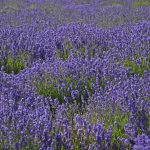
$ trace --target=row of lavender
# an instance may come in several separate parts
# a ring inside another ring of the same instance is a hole
[[[27,24],[17,27],[5,27],[1,24],[0,35],[0,96],[0,145],[1,149],[39,149],[43,150],[62,149],[90,149],[146,149],[150,149],[150,101],[149,103],[150,89],[150,74],[149,70],[150,64],[150,22],[146,21],[135,25],[131,24],[110,29],[100,29],[92,25],[87,25],[79,23],[73,23],[63,26],[55,28],[49,28],[49,22],[41,20],[44,16],[43,14],[37,14],[37,20],[32,24]]]
[[[95,0],[82,0],[84,1],[76,0],[59,0],[55,1],[43,0],[42,1],[34,0],[30,1],[26,0],[26,1],[9,0],[0,2],[0,9],[1,15],[0,13],[1,21],[0,25],[5,23],[5,25],[18,26],[22,26],[20,25],[35,23],[35,20],[39,20],[38,25],[44,23],[42,22],[47,22],[47,27],[53,27],[67,24],[71,22],[77,22],[89,24],[95,24],[101,27],[113,27],[117,25],[120,25],[128,23],[136,23],[145,20],[150,20],[150,10],[149,12],[150,2],[147,0],[133,0],[131,1],[127,0],[121,1],[123,0],[109,0],[105,1]],[[144,5],[146,7],[140,7]]]

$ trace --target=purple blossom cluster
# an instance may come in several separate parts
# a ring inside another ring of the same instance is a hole
[[[145,18],[149,15],[145,13],[149,6],[136,8],[130,7],[135,1],[129,4],[129,1],[120,2],[116,1],[93,1],[87,0],[83,1],[75,0],[52,1],[44,0],[38,0],[36,1],[16,2],[18,7],[13,6],[17,9],[12,14],[1,12],[0,15],[0,111],[0,149],[4,150],[11,149],[20,150],[24,149],[55,150],[98,150],[121,149],[147,150],[150,149],[150,22]],[[111,28],[101,28],[97,25],[105,23]],[[120,16],[124,16],[126,24],[122,24],[122,20],[117,21]],[[113,21],[120,25],[112,28]],[[138,16],[142,21],[134,23]],[[79,16],[85,21],[77,22]],[[88,21],[92,18],[93,23]],[[140,14],[145,14],[141,17],[140,18]],[[135,12],[141,13],[135,15]],[[45,7],[53,5],[53,7]],[[72,14],[68,15],[72,10]],[[57,11],[60,7],[60,12]]]

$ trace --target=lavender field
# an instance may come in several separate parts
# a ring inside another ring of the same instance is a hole
[[[150,150],[150,0],[0,0],[0,150]]]

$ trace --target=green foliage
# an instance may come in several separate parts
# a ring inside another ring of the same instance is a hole
[[[93,1],[91,0],[81,0],[83,1],[79,0],[75,0],[74,3],[77,5],[83,5],[88,4],[92,4]]]
[[[57,88],[52,84],[45,83],[41,82],[39,82],[37,86],[38,91],[39,95],[42,95],[47,97],[51,96],[52,100],[53,99],[59,98],[58,99],[61,103],[65,101],[64,100],[63,93],[59,90],[57,89],[59,88]]]
[[[29,5],[29,9],[32,10],[36,9],[36,7],[37,7],[35,3],[33,3]]]
[[[124,65],[126,68],[131,68],[130,75],[134,73],[134,74],[142,76],[144,72],[144,71],[149,70],[150,70],[150,67],[147,62],[149,61],[149,56],[147,59],[141,58],[141,63],[138,65],[133,62],[134,61],[129,60],[125,60]]]
[[[61,58],[64,62],[65,61],[70,57],[70,53],[72,46],[70,43],[66,42],[64,42],[63,47],[62,49],[56,49],[57,53],[57,57]]]
[[[5,13],[13,13],[18,10],[20,9],[20,2],[10,1],[0,1],[0,12]]]
[[[111,142],[115,144],[118,143],[117,145],[119,146],[120,144],[118,140],[118,136],[120,138],[125,138],[125,134],[124,127],[128,122],[128,117],[125,115],[118,114],[116,115],[112,118],[111,124],[113,124],[112,139],[112,141]]]
[[[90,115],[90,118],[86,119],[92,124],[93,124],[97,123],[98,119],[102,124],[103,121],[104,125],[104,129],[106,132],[111,125],[112,127],[112,134],[111,143],[112,147],[109,149],[120,149],[120,147],[122,143],[118,138],[126,138],[125,131],[124,129],[125,125],[129,123],[129,116],[132,114],[125,113],[121,111],[121,109],[115,105],[115,110],[116,111],[112,112],[112,108],[108,108],[102,112],[100,111],[102,110],[98,110],[97,113],[93,113],[91,117]],[[127,149],[129,146],[130,145],[126,145]],[[88,142],[90,142],[89,140]]]
[[[57,53],[58,57],[62,59],[64,61],[66,61],[70,56],[70,51],[67,51],[67,49],[62,49],[64,50],[58,50]]]
[[[79,44],[79,48],[77,49],[76,54],[78,56],[83,55],[81,56],[85,58],[87,55],[88,59],[94,58],[96,55],[96,49],[101,48],[97,46],[99,45],[96,44],[96,42],[94,42],[92,43],[88,46],[86,45],[85,47],[85,45],[81,43]]]
[[[14,73],[12,74],[17,74],[26,67],[26,63],[30,58],[31,60],[30,56],[31,58],[30,54],[29,54],[26,52],[21,52],[21,55],[19,52],[15,57],[12,53],[8,53],[10,54],[6,57],[0,60],[0,69],[3,65],[3,71],[9,74]],[[2,49],[2,56],[5,54],[3,54],[5,51],[5,49]]]
[[[81,55],[84,59],[87,55],[88,57],[88,59],[94,58],[96,54],[96,50],[95,49],[99,48],[97,44],[96,43],[96,42],[91,43],[88,47],[88,49],[86,44],[86,47],[83,43],[79,42],[75,44],[76,43],[63,42],[62,48],[60,49],[56,49],[57,53],[57,57],[61,58],[64,62],[65,61],[70,57],[71,50],[77,57],[81,57]]]
[[[19,72],[25,68],[25,64],[24,63],[21,59],[17,58],[13,58],[10,56],[8,56],[4,61],[0,61],[0,66],[4,66],[4,71],[9,74],[14,73],[14,74],[18,74]]]
[[[55,16],[55,13],[58,13],[58,9],[60,12],[59,12],[60,14],[63,10],[63,8],[61,6],[57,5],[57,6],[50,2],[50,1],[47,3],[43,3],[37,4],[37,3],[35,4],[39,7],[37,8],[41,10],[42,11],[46,11],[44,12],[49,13],[53,12]]]
[[[146,0],[140,0],[136,2],[133,2],[133,6],[134,8],[139,7],[146,6],[150,6],[150,1]]]
[[[58,99],[60,103],[63,103],[64,101],[64,96],[67,97],[71,97],[71,93],[69,91],[68,93],[68,88],[71,86],[73,90],[77,90],[79,91],[79,95],[77,99],[76,100],[77,103],[81,103],[81,98],[85,91],[86,87],[87,87],[88,90],[92,95],[94,92],[91,86],[91,80],[85,79],[87,80],[81,81],[79,84],[79,81],[74,79],[70,77],[64,77],[66,78],[62,79],[61,80],[62,83],[58,83],[60,82],[59,79],[51,79],[51,81],[50,83],[48,79],[45,79],[40,81],[36,84],[37,88],[37,91],[39,95],[43,95],[43,96],[47,97],[51,96],[53,100],[54,99],[58,98]],[[60,87],[63,82],[65,86],[63,89],[63,90],[58,88],[57,85],[60,84]]]

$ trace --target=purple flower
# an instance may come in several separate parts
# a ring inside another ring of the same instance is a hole
[[[78,98],[79,98],[79,91],[77,90],[72,90],[71,95],[74,100]]]

